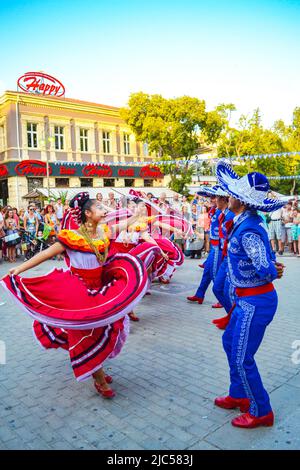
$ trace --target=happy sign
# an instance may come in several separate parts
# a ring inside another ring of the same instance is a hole
[[[28,72],[23,75],[19,78],[17,83],[20,88],[24,91],[30,93],[35,93],[45,95],[50,95],[59,97],[65,95],[65,89],[63,85],[60,81],[53,77],[49,75],[45,74],[41,72]]]

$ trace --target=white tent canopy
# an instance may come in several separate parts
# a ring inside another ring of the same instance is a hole
[[[101,193],[105,199],[110,192],[114,192],[117,199],[123,195],[127,196],[132,188],[137,191],[141,191],[147,193],[151,192],[155,197],[159,197],[164,191],[168,199],[172,199],[176,193],[176,192],[168,188],[162,187],[157,188],[153,187],[139,187],[141,188],[133,187],[134,188],[128,187],[117,188],[109,187],[97,188],[81,187],[79,188],[50,188],[50,198],[52,194],[56,199],[59,198],[61,193],[67,192],[67,199],[69,200],[73,198],[76,194],[82,191],[88,192],[91,198],[96,198],[96,193]],[[48,188],[36,188],[36,191],[47,197],[48,195]]]

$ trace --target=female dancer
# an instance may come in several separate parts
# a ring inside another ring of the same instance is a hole
[[[112,398],[115,394],[108,385],[112,381],[111,377],[105,375],[102,365],[106,358],[113,358],[120,352],[129,331],[128,313],[144,295],[148,287],[148,277],[143,263],[134,256],[127,254],[118,254],[105,263],[109,246],[109,234],[107,225],[101,225],[104,220],[106,213],[97,201],[89,199],[89,194],[83,192],[76,195],[70,202],[80,224],[77,230],[71,229],[64,229],[59,232],[57,242],[28,261],[10,270],[9,275],[3,278],[2,283],[29,314],[35,319],[33,327],[35,336],[44,348],[63,348],[69,352],[72,367],[77,380],[81,381],[93,376],[96,389],[104,398]],[[19,274],[26,271],[63,252],[70,268],[66,271],[55,269],[49,274],[35,278],[20,278]],[[128,224],[125,220],[119,227],[114,227],[115,231],[122,229]],[[128,222],[132,223],[135,219],[134,215]]]
[[[119,234],[115,233],[115,239],[111,244],[109,252],[109,256],[113,256],[117,253],[130,253],[140,258],[145,265],[150,280],[154,277],[158,266],[163,265],[168,259],[168,255],[161,249],[156,241],[150,236],[148,229],[148,225],[147,208],[143,201],[139,200],[134,201],[130,200],[130,212],[135,213],[135,218],[128,219],[126,229],[119,231]],[[131,312],[129,316],[132,321],[139,321],[139,319],[135,313]],[[113,225],[109,227],[113,229]]]

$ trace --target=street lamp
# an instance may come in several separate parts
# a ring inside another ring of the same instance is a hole
[[[49,173],[49,163],[48,148],[48,144],[52,145],[50,144],[56,139],[50,135],[46,135],[42,140],[41,138],[40,144],[45,148],[46,156],[46,170],[47,180],[47,184],[48,200],[50,197],[50,192]]]

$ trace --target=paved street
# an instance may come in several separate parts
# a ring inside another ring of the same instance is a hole
[[[299,292],[300,259],[284,257],[283,260],[287,267],[285,277],[276,283],[279,295],[279,306],[275,319],[268,329],[257,359],[266,388],[271,392],[271,400],[276,416],[276,425],[271,429],[242,430],[231,427],[230,421],[237,411],[224,411],[213,406],[213,398],[226,393],[228,385],[227,363],[221,345],[221,332],[210,323],[212,319],[223,314],[223,310],[214,311],[211,307],[214,299],[210,290],[203,306],[186,303],[185,296],[193,293],[202,272],[198,265],[199,261],[187,259],[183,267],[176,274],[170,286],[156,285],[152,288],[152,295],[144,298],[137,309],[142,321],[131,325],[131,333],[125,347],[120,355],[107,363],[106,371],[113,375],[117,397],[111,401],[102,399],[95,391],[92,382],[77,383],[73,377],[67,354],[63,350],[43,351],[32,337],[30,319],[8,299],[2,288],[0,301],[7,301],[0,309],[0,340],[6,343],[6,365],[0,365],[0,449],[269,449],[300,449],[300,365],[292,362],[293,342],[298,340],[300,346]],[[37,274],[49,271],[57,262],[51,261],[33,271]],[[8,268],[8,263],[0,266],[1,276]]]

